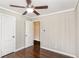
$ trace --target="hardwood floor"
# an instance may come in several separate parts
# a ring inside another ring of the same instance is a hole
[[[39,46],[32,46],[27,48],[14,53],[12,53],[2,57],[3,58],[71,58],[68,56],[64,55],[53,52],[40,48],[41,49],[37,48]]]

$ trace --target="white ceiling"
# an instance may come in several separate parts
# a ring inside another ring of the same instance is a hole
[[[35,6],[46,5],[48,5],[48,9],[44,9],[43,11],[43,9],[37,10],[41,15],[49,14],[55,12],[69,9],[74,8],[76,7],[77,1],[78,0],[32,0],[32,4]],[[17,5],[26,6],[26,1],[24,0],[0,0],[0,6],[6,8],[10,9],[17,12],[21,14],[25,11],[25,9],[19,8],[15,8],[8,6],[11,4]],[[27,14],[26,16],[34,17],[37,16],[33,13],[31,14]]]

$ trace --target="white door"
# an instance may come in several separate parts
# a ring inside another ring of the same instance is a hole
[[[1,56],[1,15],[0,17],[0,58]]]
[[[2,15],[2,43],[1,41],[2,49],[2,56],[6,55],[10,53],[14,52],[15,48],[15,27],[16,21],[15,17],[7,15]]]
[[[26,48],[33,45],[33,23],[30,21],[26,21],[25,24],[25,31],[26,29],[25,34],[25,46]]]

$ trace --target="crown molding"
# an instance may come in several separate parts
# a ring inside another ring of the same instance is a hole
[[[20,13],[7,8],[3,7],[0,6],[0,10],[1,9],[14,13],[19,15],[23,15]],[[32,18],[28,16],[27,16],[25,17]],[[25,15],[24,14],[24,16],[25,16]]]
[[[76,6],[75,9],[76,10],[79,4],[79,0],[77,0]]]
[[[71,11],[74,11],[75,9],[76,8],[73,8],[69,9],[60,11],[54,12],[47,14],[34,17],[30,17],[32,18],[35,18],[47,16],[57,14],[63,13]]]
[[[4,9],[5,10],[16,14],[21,15],[21,14],[17,12],[10,9],[6,8],[0,6],[0,9]]]
[[[47,16],[51,15],[58,14],[66,12],[73,11],[76,9],[74,8],[69,9],[60,11],[54,12],[47,14],[34,17],[26,16],[25,14],[25,17],[32,18],[30,19],[41,17]],[[1,7],[0,5],[0,9],[3,9],[16,14],[21,15],[23,14],[20,14],[20,13],[7,8]]]

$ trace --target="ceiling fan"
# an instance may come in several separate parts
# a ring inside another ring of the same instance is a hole
[[[12,7],[25,8],[26,8],[25,12],[21,15],[26,15],[28,13],[32,13],[32,12],[36,14],[36,15],[40,15],[40,13],[39,13],[34,9],[47,9],[49,7],[47,6],[35,6],[31,5],[32,1],[30,0],[26,0],[27,6],[26,7],[22,6],[13,5],[9,5]]]

